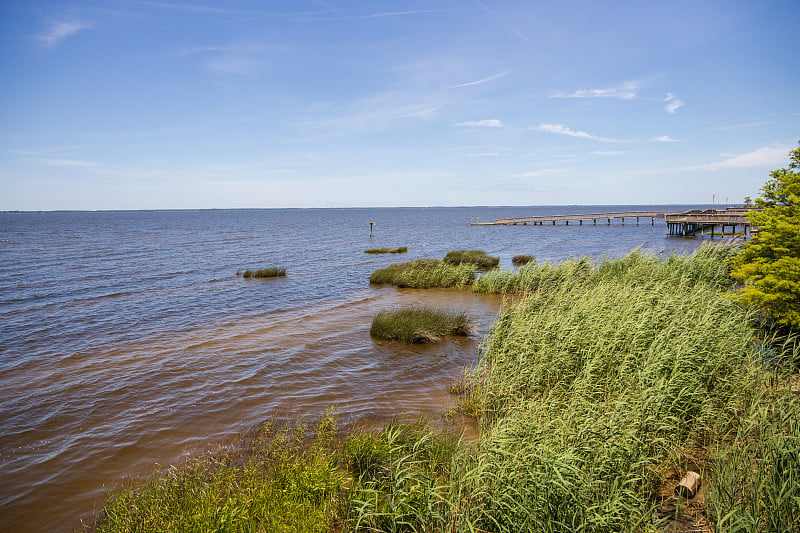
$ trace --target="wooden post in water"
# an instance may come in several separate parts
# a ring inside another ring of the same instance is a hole
[[[370,228],[370,237],[372,237],[373,233],[373,225],[376,223],[372,222],[369,222]]]

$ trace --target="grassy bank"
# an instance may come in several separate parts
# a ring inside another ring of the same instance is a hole
[[[800,526],[800,478],[795,477],[800,440],[797,425],[785,422],[800,414],[797,399],[788,392],[787,371],[798,362],[797,348],[775,350],[771,367],[764,359],[771,342],[759,328],[756,312],[732,303],[720,294],[732,285],[727,273],[728,249],[705,247],[689,257],[671,256],[664,261],[637,253],[595,266],[581,259],[552,266],[522,267],[518,273],[490,273],[476,281],[475,290],[525,294],[519,303],[503,312],[490,336],[485,355],[466,389],[465,404],[479,415],[483,434],[479,450],[461,482],[480,497],[469,507],[475,526],[488,531],[648,531],[657,512],[670,503],[664,497],[687,469],[703,474],[709,508],[700,507],[700,520],[727,526],[725,531],[758,531],[774,514],[776,526],[768,531],[791,531]],[[793,458],[778,472],[781,457]],[[762,472],[754,482],[753,469]]]
[[[728,248],[703,247],[692,255],[659,258],[637,252],[597,264],[581,258],[556,265],[527,265],[514,272],[492,271],[475,280],[475,290],[519,295],[503,311],[485,342],[480,363],[468,371],[460,388],[463,409],[477,416],[482,436],[468,445],[422,427],[393,424],[384,431],[337,435],[333,422],[322,421],[313,440],[308,433],[263,433],[248,453],[174,470],[111,498],[102,531],[213,530],[337,531],[634,532],[655,533],[682,512],[687,522],[678,531],[799,531],[800,523],[800,400],[789,384],[800,363],[800,351],[793,339],[780,339],[765,331],[758,313],[723,296],[732,286],[727,267]],[[675,501],[671,490],[688,469],[701,473],[705,502]]]
[[[473,325],[469,316],[464,312],[450,311],[420,307],[411,307],[402,309],[380,312],[374,319],[371,327],[370,334],[373,338],[392,341],[398,341],[410,344],[436,342],[449,335],[465,336],[469,334]]]
[[[450,506],[441,496],[449,482],[453,457],[460,449],[459,439],[433,431],[423,423],[393,422],[381,431],[358,431],[347,435],[340,432],[334,417],[328,414],[313,426],[301,425],[283,430],[267,424],[234,447],[192,459],[163,473],[155,473],[144,481],[126,486],[112,495],[91,530],[103,533],[146,531],[152,532],[261,531],[306,532],[355,531],[408,531],[446,522]]]

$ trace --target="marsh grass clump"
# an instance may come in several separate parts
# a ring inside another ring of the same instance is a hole
[[[365,250],[365,253],[372,254],[384,254],[389,253],[393,254],[402,253],[407,253],[407,247],[403,247],[389,248],[379,248],[369,249]]]
[[[471,319],[464,311],[450,311],[421,307],[411,307],[402,309],[380,312],[373,321],[369,334],[374,338],[392,341],[398,341],[409,344],[437,342],[447,335],[467,336],[471,331],[474,325]]]
[[[430,259],[419,259],[403,263],[394,264],[382,269],[378,269],[370,275],[369,281],[373,284],[390,284],[402,288],[440,288],[463,287],[471,283],[474,277],[476,267],[470,264],[456,265],[448,264],[438,260]]]
[[[271,267],[272,268],[259,269],[255,270],[247,269],[242,272],[238,272],[236,273],[244,278],[265,278],[282,277],[286,276],[286,272],[285,268]]]
[[[486,252],[478,250],[452,250],[445,255],[444,262],[451,265],[469,264],[476,265],[477,268],[488,270],[499,266],[499,257],[489,256]]]
[[[527,254],[519,254],[512,257],[512,264],[517,266],[529,264],[535,262],[536,260],[535,256]]]

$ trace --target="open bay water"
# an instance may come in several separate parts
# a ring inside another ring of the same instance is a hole
[[[330,406],[346,421],[383,420],[397,413],[439,415],[454,404],[447,386],[478,358],[479,344],[499,311],[501,298],[451,290],[402,290],[368,285],[369,273],[388,264],[420,258],[441,258],[451,249],[481,249],[501,258],[501,267],[510,269],[513,255],[534,254],[540,262],[586,256],[615,257],[639,247],[655,253],[692,253],[702,239],[669,237],[663,220],[590,225],[522,226],[471,226],[469,222],[535,215],[702,208],[709,206],[573,206],[565,207],[495,207],[0,213],[0,531],[71,531],[100,508],[106,489],[128,477],[145,475],[266,420],[283,421],[316,416]],[[372,318],[381,310],[412,304],[465,309],[478,319],[476,335],[435,345],[410,347],[373,341],[368,335]],[[239,269],[285,266],[287,277],[267,280],[245,280],[235,274]],[[365,255],[365,248],[408,246],[407,254]]]

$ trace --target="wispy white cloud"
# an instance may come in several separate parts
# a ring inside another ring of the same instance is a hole
[[[741,129],[762,126],[770,123],[766,121],[756,121],[747,123],[735,124],[724,126],[715,127],[710,129],[718,131],[724,131],[726,130]],[[800,116],[800,114],[796,115]]]
[[[406,120],[427,120],[434,116],[446,103],[428,95],[418,97],[399,91],[387,91],[353,102],[344,109],[337,109],[335,115],[302,121],[299,125],[317,132],[326,132],[325,136],[331,135],[352,134],[368,131],[377,131],[385,129],[398,122]],[[328,106],[312,109],[314,114],[323,113],[332,108]]]
[[[530,44],[530,39],[522,32],[516,27],[501,20],[501,19],[497,12],[491,9],[485,4],[480,0],[475,0],[475,2],[482,10],[498,19],[504,26],[514,34],[524,41],[526,44]]]
[[[596,155],[607,156],[611,156],[622,155],[626,153],[625,151],[594,151],[590,154]]]
[[[54,47],[67,38],[83,30],[91,28],[91,24],[81,21],[71,21],[67,22],[60,22],[53,24],[47,31],[33,36],[47,47],[50,48]]]
[[[588,133],[584,131],[574,130],[564,125],[558,124],[539,124],[541,125],[531,127],[531,129],[552,133],[599,141],[606,142],[622,142],[618,139],[603,137]]]
[[[477,80],[459,84],[454,85],[447,87],[450,89],[478,85],[486,83],[503,77],[509,74],[508,70],[485,78]]]
[[[700,168],[712,170],[727,168],[773,167],[777,167],[788,162],[788,154],[793,146],[777,144],[760,148],[751,152],[737,155],[733,154],[719,154],[726,159],[718,162],[702,165],[694,168]]]
[[[668,113],[673,114],[681,107],[685,104],[683,101],[675,97],[672,93],[668,92],[664,100],[665,104],[664,108]]]
[[[538,170],[525,172],[518,174],[513,175],[513,177],[538,177],[565,173],[567,169],[558,169],[546,168]]]
[[[378,13],[364,16],[363,18],[366,19],[386,17],[403,16],[434,13],[440,12],[440,10],[407,10],[409,11],[404,11],[388,12]]]
[[[484,127],[503,127],[505,126],[500,120],[496,119],[486,119],[482,120],[474,120],[466,121],[456,124],[456,126]]]
[[[471,157],[499,157],[501,154],[497,152],[483,152],[475,153],[469,152],[471,153],[466,154]]]
[[[200,13],[230,15],[260,15],[261,13],[254,11],[236,10],[228,8],[213,7],[204,5],[188,3],[179,3],[143,0],[128,0],[128,2],[133,4],[162,9],[177,11],[182,11]]]
[[[98,165],[93,162],[84,160],[40,158],[36,161],[50,166],[65,167],[82,167],[84,168],[95,167]]]
[[[669,136],[665,135],[665,136],[654,137],[650,139],[650,142],[665,142],[669,143],[680,142],[680,140],[678,139],[674,139]]]
[[[549,96],[553,98],[605,98],[632,99],[637,96],[637,91],[642,85],[641,81],[634,80],[623,82],[620,86],[602,89],[580,89],[571,93],[555,92]]]
[[[252,74],[261,70],[269,64],[269,54],[274,53],[278,47],[257,43],[240,43],[233,44],[202,46],[187,48],[180,51],[180,55],[200,57],[205,67],[215,73],[230,74]]]
[[[10,153],[12,153],[23,159],[50,166],[63,167],[98,167],[97,163],[85,160],[59,157],[53,157],[47,153],[52,151],[15,150]]]

